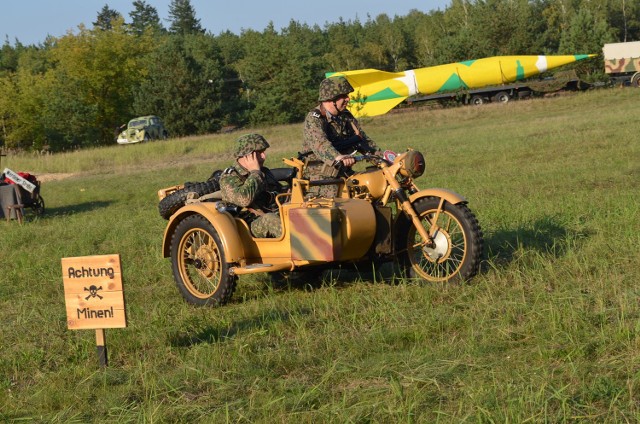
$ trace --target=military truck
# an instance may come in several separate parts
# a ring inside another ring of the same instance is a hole
[[[611,82],[615,84],[628,85],[636,87],[640,87],[640,41],[626,42],[605,44],[603,48],[603,52],[605,69],[605,73],[609,75]]]

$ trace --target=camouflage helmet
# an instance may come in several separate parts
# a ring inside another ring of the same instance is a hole
[[[343,95],[349,94],[355,90],[344,76],[337,76],[324,79],[320,84],[319,93],[319,100],[320,102],[333,100]]]
[[[233,153],[236,158],[239,158],[249,154],[255,151],[261,151],[266,149],[271,146],[262,135],[254,133],[241,136],[237,141],[237,143]]]

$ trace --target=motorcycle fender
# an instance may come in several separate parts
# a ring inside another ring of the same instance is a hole
[[[418,199],[425,197],[431,197],[444,198],[448,202],[452,204],[467,203],[467,200],[461,195],[450,190],[442,188],[431,188],[427,189],[424,189],[410,195],[408,200],[412,203]]]
[[[237,228],[235,220],[231,214],[224,212],[219,212],[215,207],[215,203],[192,203],[184,206],[175,214],[171,218],[164,233],[163,242],[163,255],[165,258],[170,256],[170,251],[171,237],[177,225],[186,217],[193,214],[199,214],[206,218],[212,225],[218,234],[222,243],[225,255],[228,262],[240,262],[244,257],[244,249]]]

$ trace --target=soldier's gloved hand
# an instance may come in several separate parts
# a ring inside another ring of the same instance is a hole
[[[342,165],[347,166],[345,167],[350,167],[354,165],[356,161],[354,157],[350,155],[340,155],[335,158],[336,163],[337,162],[342,162]]]

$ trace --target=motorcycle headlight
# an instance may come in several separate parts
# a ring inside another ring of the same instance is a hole
[[[410,150],[402,160],[403,164],[400,169],[400,173],[405,177],[416,178],[420,177],[425,171],[425,160],[423,155],[419,152],[414,150]]]

